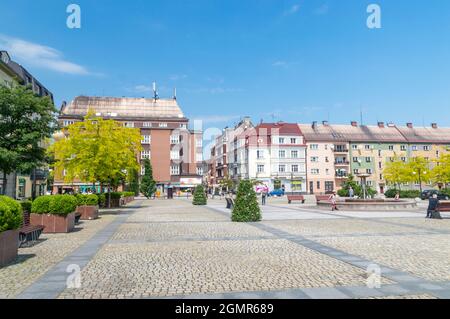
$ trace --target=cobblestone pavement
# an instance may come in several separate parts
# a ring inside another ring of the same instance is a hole
[[[38,245],[20,251],[22,258],[15,264],[0,270],[0,291],[3,297],[15,297],[32,283],[34,288],[19,296],[28,298],[41,289],[46,290],[40,296],[46,298],[274,298],[382,298],[407,299],[450,298],[450,220],[426,220],[416,212],[364,215],[337,215],[311,208],[283,205],[263,207],[263,215],[272,217],[259,223],[242,224],[230,222],[230,211],[223,208],[224,201],[214,200],[206,207],[193,206],[187,199],[143,201],[142,206],[131,209],[123,216],[106,215],[101,220],[87,223],[82,231],[67,235],[54,235]],[[83,258],[80,288],[66,289],[65,281],[55,282],[64,266],[78,258]],[[366,285],[374,278],[366,269],[376,266],[381,271],[380,288],[371,288]],[[28,253],[37,255],[27,260]],[[79,253],[72,252],[79,246]]]
[[[83,221],[77,226],[75,231],[69,234],[42,234],[38,243],[28,247],[19,249],[19,256],[15,263],[6,267],[0,269],[0,298],[13,298],[48,271],[53,266],[77,248],[87,241],[96,233],[112,221],[115,217],[111,215],[107,215],[94,221],[85,222]]]

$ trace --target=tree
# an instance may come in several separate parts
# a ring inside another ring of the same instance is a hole
[[[152,197],[156,191],[156,183],[153,178],[153,174],[152,167],[151,163],[149,159],[145,159],[144,161],[144,165],[145,171],[144,175],[142,178],[140,189],[141,193],[148,198]]]
[[[128,183],[127,190],[134,193],[136,195],[134,196],[139,196],[140,188],[139,181],[139,177],[138,170],[134,169],[131,169],[129,174],[128,175]]]
[[[408,167],[407,163],[401,160],[396,156],[393,161],[387,163],[385,168],[383,172],[384,177],[387,182],[396,186],[400,191],[401,187],[401,184],[405,183],[410,181],[411,179],[410,169]]]
[[[3,194],[6,194],[7,179],[7,175],[17,171],[30,172],[45,163],[46,155],[44,142],[46,138],[50,138],[57,126],[54,115],[56,110],[50,98],[48,97],[38,97],[30,88],[22,86],[18,86],[11,89],[0,85],[0,169],[3,173]]]
[[[406,173],[408,174],[409,178],[409,182],[418,182],[420,183],[420,187],[422,190],[422,182],[424,181],[428,181],[430,174],[430,164],[428,160],[423,157],[414,157],[410,159],[406,165]]]
[[[64,169],[65,173],[65,181],[72,181],[76,179],[85,182],[94,184],[108,185],[108,193],[110,193],[110,188],[120,185],[121,181],[126,180],[131,172],[140,168],[137,158],[139,153],[142,150],[140,133],[138,129],[124,127],[121,123],[113,120],[105,120],[95,116],[94,111],[89,111],[82,122],[77,122],[69,126],[65,132],[65,137],[57,141],[50,149],[55,158],[55,168],[60,174]]]
[[[228,191],[231,189],[232,189],[234,184],[232,179],[227,176],[225,177],[219,181],[219,185],[221,186],[222,190],[225,189]]]
[[[450,154],[441,154],[440,158],[436,160],[435,161],[435,165],[430,174],[431,180],[436,184],[440,186],[445,186],[450,183]]]
[[[207,199],[204,188],[202,185],[198,185],[195,189],[193,199],[193,205],[206,205],[207,203]]]
[[[237,196],[233,210],[232,215],[232,221],[237,222],[256,222],[262,219],[260,207],[259,207],[255,190],[254,189],[254,183],[249,180],[242,180],[239,184],[238,189]]]

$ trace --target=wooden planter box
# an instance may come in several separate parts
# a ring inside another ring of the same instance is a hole
[[[98,218],[99,216],[99,206],[78,206],[77,208],[77,212],[81,214],[81,220],[94,220]]]
[[[66,216],[62,216],[51,214],[31,214],[30,219],[31,225],[40,225],[45,226],[44,233],[66,233],[70,232],[74,229],[75,225],[75,213],[72,213]]]
[[[18,254],[19,238],[19,230],[8,230],[10,231],[0,232],[0,267],[6,266],[12,262],[16,259]]]

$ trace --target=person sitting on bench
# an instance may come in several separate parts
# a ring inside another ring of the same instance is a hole
[[[427,210],[427,214],[426,218],[431,218],[433,217],[433,213],[436,212],[437,208],[438,208],[439,202],[437,194],[433,194],[433,196],[429,198],[429,205]]]

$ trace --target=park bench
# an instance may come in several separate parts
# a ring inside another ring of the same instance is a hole
[[[316,195],[316,198],[317,202],[324,201],[329,201],[330,199],[330,195]]]
[[[24,211],[23,216],[23,223],[22,227],[19,229],[19,246],[21,247],[25,244],[29,242],[34,242],[38,240],[43,231],[45,227],[41,225],[30,225],[30,214]]]
[[[289,205],[290,203],[291,205],[292,201],[301,201],[303,205],[305,203],[305,199],[303,195],[288,195],[287,197]]]
[[[229,209],[233,209],[234,207],[234,202],[232,198],[226,198],[227,205],[226,208]]]
[[[79,224],[80,219],[82,215],[81,213],[77,212],[75,214],[75,224]]]
[[[450,201],[439,201],[439,203],[435,212],[432,213],[432,219],[442,219],[440,212],[450,212]]]

